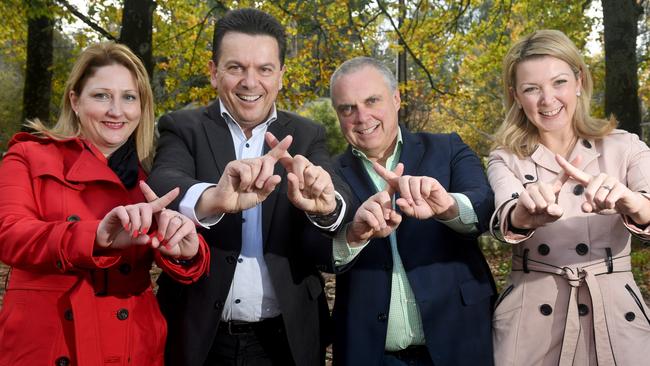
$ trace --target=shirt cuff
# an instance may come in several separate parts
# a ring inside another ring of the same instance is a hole
[[[318,228],[322,230],[331,232],[335,231],[341,225],[342,221],[345,216],[347,206],[345,201],[339,193],[336,190],[334,193],[337,200],[341,202],[341,208],[337,218],[333,224],[327,226],[323,226],[318,223],[314,218],[314,216],[305,213],[310,222]]]
[[[369,241],[361,245],[356,247],[352,247],[347,243],[346,238],[347,224],[333,237],[332,242],[334,265],[337,267],[343,266],[353,261],[360,252],[368,245]]]
[[[437,220],[446,225],[456,232],[463,233],[474,233],[478,231],[476,224],[478,223],[478,218],[468,197],[461,193],[450,193],[456,202],[459,210],[459,215],[456,217],[449,220]]]
[[[204,191],[211,187],[215,187],[217,185],[210,183],[197,183],[190,187],[179,203],[179,212],[192,220],[197,225],[199,225],[205,228],[209,228],[214,225],[215,225],[223,218],[224,214],[215,215],[202,218],[198,218],[195,210],[199,200]]]

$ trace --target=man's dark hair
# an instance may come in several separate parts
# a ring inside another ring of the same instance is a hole
[[[272,15],[256,9],[246,8],[242,9],[232,10],[228,12],[215,24],[212,47],[212,56],[213,62],[217,63],[221,44],[224,37],[228,32],[237,32],[249,35],[267,35],[273,37],[277,42],[279,50],[280,64],[283,67],[285,58],[286,46],[286,36],[284,28]]]

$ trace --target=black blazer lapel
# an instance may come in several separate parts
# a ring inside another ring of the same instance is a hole
[[[276,204],[278,196],[280,190],[279,187],[286,186],[286,172],[283,166],[278,161],[274,168],[274,174],[279,175],[283,180],[262,204],[262,227],[263,243],[266,246],[268,236],[271,225],[271,221]],[[271,133],[280,141],[288,135],[292,135],[295,139],[294,128],[289,122],[289,119],[278,110],[278,119],[269,125],[267,131]],[[271,149],[265,141],[263,149],[263,153],[265,154]],[[294,154],[290,146],[289,153]]]
[[[351,146],[349,144],[348,147],[344,153],[338,158],[339,169],[342,175],[358,199],[361,204],[368,198],[375,193],[374,184],[368,175],[360,159],[353,155]]]
[[[425,150],[420,140],[406,129],[400,126],[402,135],[402,140],[403,142],[401,155],[399,160],[404,164],[404,171],[403,175],[419,176],[419,168],[425,153]]]
[[[205,112],[208,118],[203,120],[202,124],[209,142],[210,148],[220,174],[223,174],[226,165],[231,161],[236,159],[235,150],[231,134],[226,122],[221,114],[218,100],[208,106]]]

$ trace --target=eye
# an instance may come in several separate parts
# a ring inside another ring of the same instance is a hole
[[[538,88],[536,87],[532,87],[526,87],[523,89],[523,93],[526,94],[532,94],[538,91]]]
[[[371,97],[366,100],[366,105],[373,105],[380,101],[378,97]]]
[[[100,93],[102,92],[93,94],[93,98],[95,99],[102,100],[108,100],[110,99],[110,95],[107,93]]]
[[[229,65],[227,68],[228,71],[230,72],[237,73],[242,71],[244,69],[239,65]]]
[[[345,116],[347,116],[346,117],[351,115],[353,111],[353,106],[349,105],[342,105],[337,108],[337,109],[340,115]]]
[[[554,84],[559,86],[560,85],[566,84],[567,82],[567,80],[565,79],[559,79],[555,81]]]
[[[264,75],[269,75],[273,73],[274,69],[271,67],[266,66],[261,68],[261,73]]]
[[[133,101],[137,101],[138,97],[134,94],[126,94],[125,96],[124,94],[124,99],[131,102]]]

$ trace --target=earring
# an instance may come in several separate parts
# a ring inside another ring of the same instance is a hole
[[[522,109],[522,105],[519,103],[515,103],[517,104],[517,108],[520,109]]]
[[[579,89],[576,93],[576,97],[577,95],[578,97],[581,96],[581,92]]]

